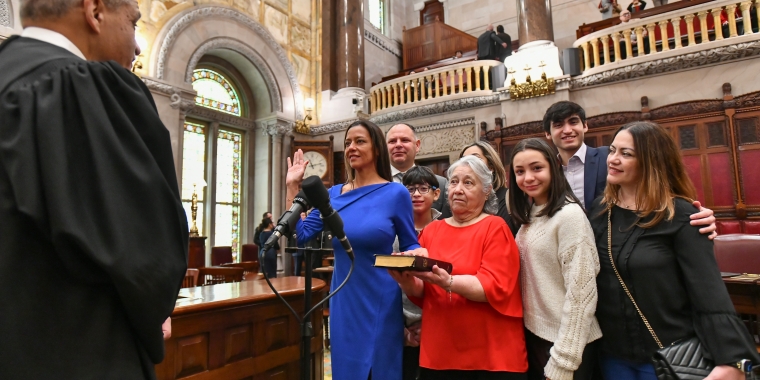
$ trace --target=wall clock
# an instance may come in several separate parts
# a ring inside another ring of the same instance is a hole
[[[334,137],[330,136],[329,140],[295,140],[294,135],[291,139],[291,151],[294,152],[300,149],[304,152],[304,157],[309,163],[304,174],[304,178],[315,175],[319,176],[327,187],[332,186],[334,181],[333,152],[333,143]]]

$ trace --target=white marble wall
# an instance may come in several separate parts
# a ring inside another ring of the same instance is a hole
[[[402,64],[401,58],[395,54],[400,55],[401,49],[400,44],[388,38],[381,35],[377,29],[374,29],[369,22],[365,22],[365,28],[373,28],[369,32],[380,38],[383,44],[395,52],[388,51],[389,49],[381,47],[365,38],[364,50],[365,58],[365,90],[368,91],[372,87],[372,83],[379,83],[383,77],[395,74],[401,70]]]

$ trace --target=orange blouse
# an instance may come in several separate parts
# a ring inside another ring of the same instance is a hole
[[[408,297],[423,308],[420,362],[421,367],[438,370],[475,370],[525,372],[528,368],[522,317],[523,313],[519,277],[519,252],[511,233],[503,219],[493,216],[488,216],[476,224],[464,227],[454,227],[441,220],[428,224],[419,237],[420,246],[428,249],[431,258],[444,260],[453,263],[453,275],[475,275],[482,285],[488,302],[474,302],[452,292],[450,301],[446,290],[436,285],[425,283],[423,298]]]

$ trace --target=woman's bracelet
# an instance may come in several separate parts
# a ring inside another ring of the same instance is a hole
[[[452,300],[452,293],[453,279],[453,275],[451,275],[450,278],[449,285],[447,291],[449,298],[449,302],[453,301]]]

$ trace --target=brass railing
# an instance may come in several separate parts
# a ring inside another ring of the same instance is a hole
[[[412,74],[375,85],[370,90],[371,113],[384,112],[414,104],[421,105],[451,99],[488,94],[493,92],[491,88],[491,80],[488,74],[491,67],[500,66],[502,62],[491,60],[482,60],[478,61],[470,61]],[[497,83],[495,88],[503,87],[503,83]]]
[[[651,56],[653,60],[659,58],[658,54],[698,46],[707,50],[712,42],[754,34],[751,19],[760,18],[760,0],[719,0],[706,3],[642,19],[619,24],[582,37],[572,45],[583,50],[581,62],[584,74],[603,71],[614,66],[625,65],[635,58]],[[647,59],[635,59],[639,62]],[[728,33],[724,34],[726,26]]]

